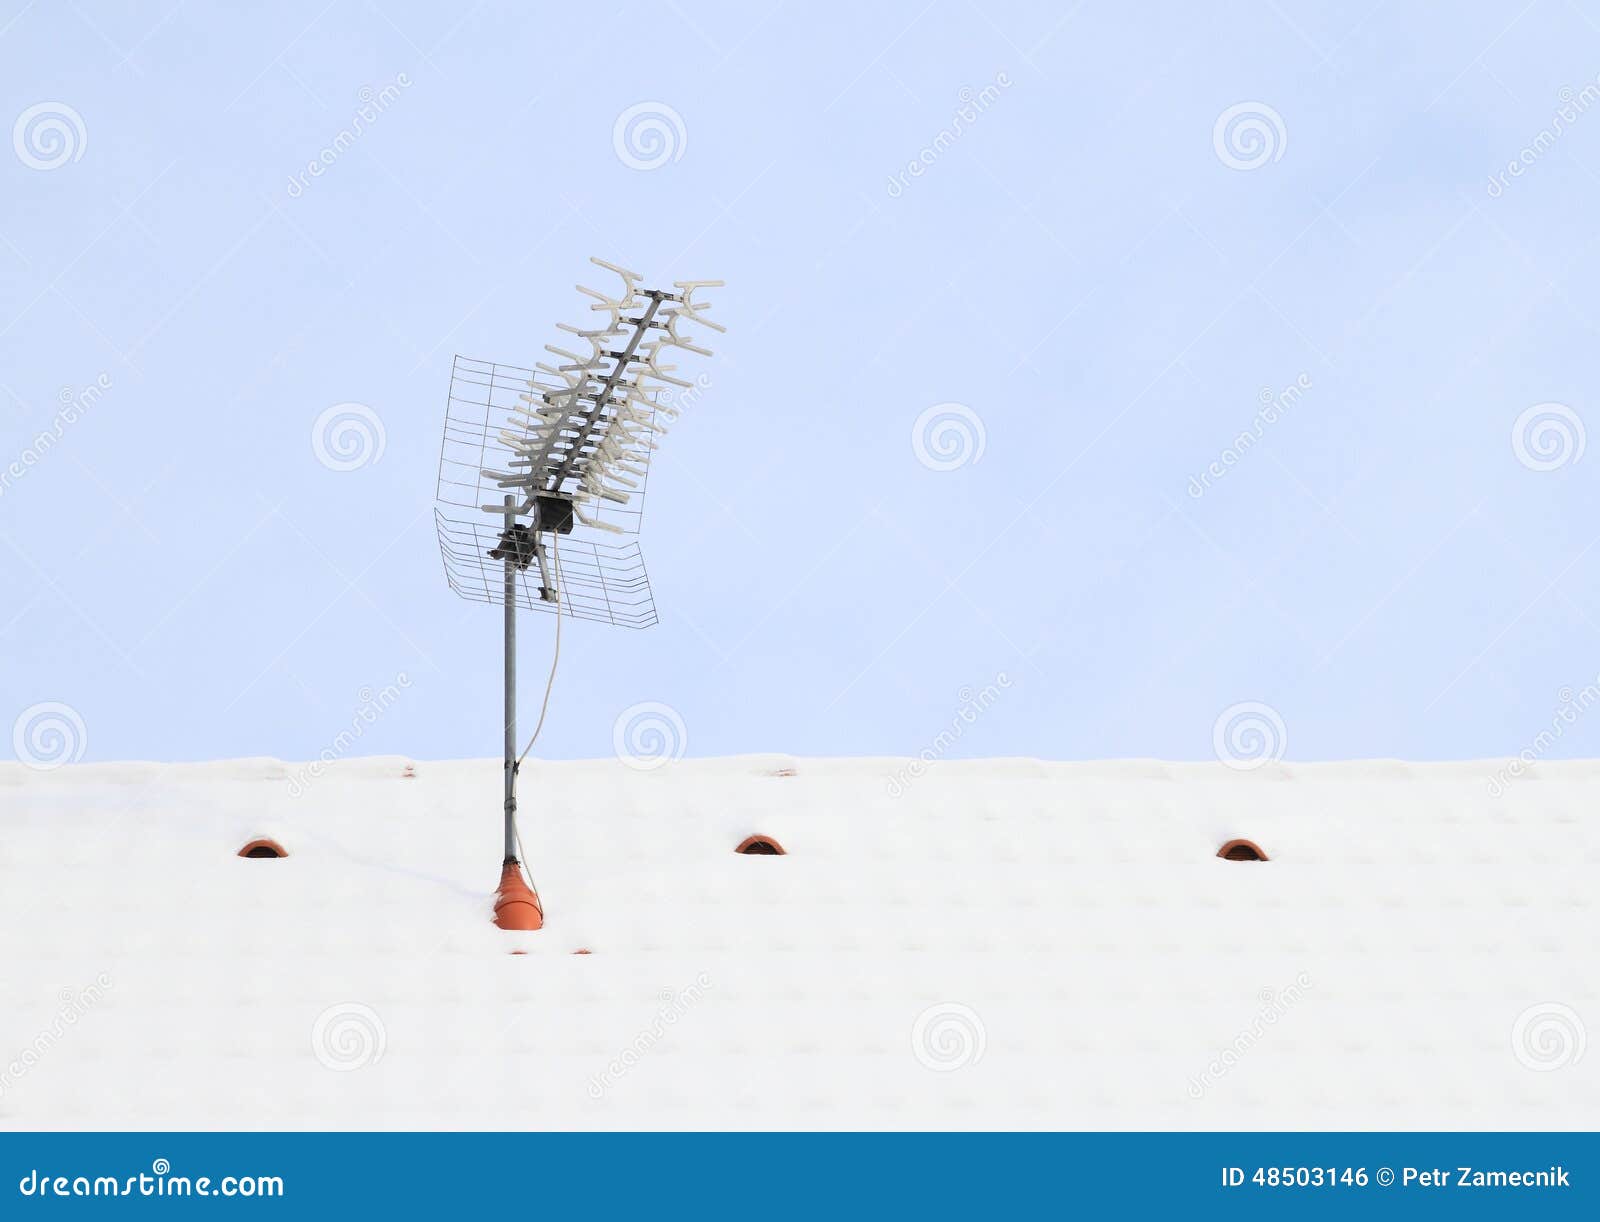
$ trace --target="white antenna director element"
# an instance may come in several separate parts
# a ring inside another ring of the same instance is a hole
[[[721,280],[674,281],[672,291],[642,287],[639,274],[595,258],[590,261],[622,279],[618,297],[580,285],[598,325],[587,328],[558,324],[578,351],[546,344],[552,359],[524,368],[455,357],[438,478],[436,521],[447,581],[464,598],[503,605],[505,693],[504,859],[495,912],[502,929],[539,929],[544,915],[537,893],[525,880],[516,822],[516,782],[520,764],[542,727],[555,671],[554,663],[535,735],[518,755],[515,712],[515,618],[518,607],[555,613],[557,658],[562,616],[640,628],[657,622],[637,539],[651,456],[679,411],[673,393],[694,386],[669,361],[674,349],[710,356],[694,339],[693,326],[724,332],[695,294],[722,285]],[[530,568],[538,575],[535,587],[527,585]]]

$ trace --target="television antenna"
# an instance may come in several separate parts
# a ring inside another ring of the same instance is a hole
[[[651,456],[694,383],[678,376],[677,366],[665,363],[674,348],[709,357],[692,327],[724,332],[695,294],[722,285],[718,280],[673,281],[672,291],[643,287],[640,274],[596,258],[590,261],[622,279],[619,296],[580,285],[599,326],[558,325],[578,351],[546,344],[552,359],[529,368],[455,357],[442,441],[435,516],[445,574],[452,589],[469,600],[503,605],[504,707],[503,862],[495,904],[495,923],[505,929],[540,929],[545,915],[519,843],[516,786],[521,763],[542,731],[559,656],[563,617],[643,629],[658,621],[637,539]],[[516,713],[516,616],[519,608],[555,614],[553,662],[535,730],[519,754]]]

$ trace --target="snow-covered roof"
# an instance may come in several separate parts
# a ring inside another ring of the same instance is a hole
[[[617,761],[527,764],[522,787],[524,839],[547,916],[542,932],[506,934],[489,922],[499,868],[499,763],[356,760],[316,769],[270,761],[74,766],[47,773],[0,764],[0,1126],[12,1128],[959,1127],[991,1128],[1588,1128],[1600,1110],[1600,1056],[1581,1055],[1600,1010],[1595,872],[1600,863],[1600,763],[1539,763],[1494,794],[1495,763],[1276,765],[1241,774],[1215,764],[959,762],[741,757],[634,771]],[[1214,855],[1231,838],[1253,839],[1272,860],[1230,863]],[[238,848],[265,835],[292,854],[278,862],[237,858]],[[733,848],[753,832],[779,840],[786,856],[736,856]]]

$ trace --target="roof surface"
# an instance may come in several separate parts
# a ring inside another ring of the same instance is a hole
[[[523,835],[548,920],[540,933],[504,934],[489,923],[499,863],[499,761],[416,763],[377,757],[312,769],[273,761],[72,766],[48,773],[0,764],[0,1128],[53,1128],[1588,1128],[1600,1112],[1600,1056],[1583,1056],[1597,997],[1600,763],[1542,763],[1491,797],[1495,763],[1280,765],[1240,774],[1216,764],[946,762],[910,778],[906,761],[737,757],[635,772],[615,760],[525,766]],[[1261,845],[1269,863],[1223,862],[1216,849],[1240,836]],[[278,839],[292,856],[272,862],[234,855],[257,836]],[[786,856],[736,856],[733,848],[756,832],[780,841]]]

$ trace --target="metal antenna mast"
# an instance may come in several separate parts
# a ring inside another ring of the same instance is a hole
[[[515,785],[518,753],[516,709],[516,562],[509,553],[504,560],[503,616],[504,622],[504,782],[503,814],[504,820],[504,861],[511,861],[517,858],[516,835],[516,800]],[[504,499],[505,534],[509,536],[516,526],[515,499],[508,494]]]
[[[442,444],[435,517],[447,581],[464,598],[503,605],[504,691],[503,859],[495,922],[506,929],[541,929],[545,912],[535,890],[524,880],[517,824],[517,783],[521,760],[533,743],[518,751],[516,712],[516,614],[519,608],[554,612],[559,651],[561,616],[640,628],[657,622],[637,539],[651,454],[678,409],[669,395],[692,385],[661,359],[670,348],[711,356],[685,329],[689,324],[723,332],[725,328],[705,316],[710,304],[695,300],[696,291],[722,286],[720,281],[674,281],[672,291],[642,288],[639,274],[598,259],[590,260],[623,280],[619,297],[577,286],[607,318],[600,328],[558,327],[590,346],[584,355],[546,344],[559,364],[539,362],[532,369],[455,357]],[[538,588],[530,592],[524,574],[536,565]]]

